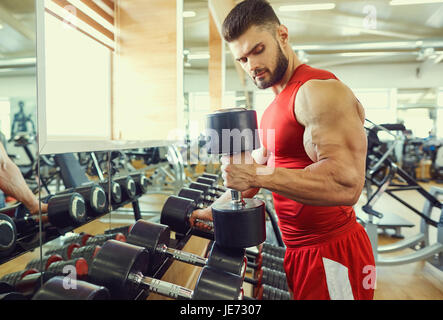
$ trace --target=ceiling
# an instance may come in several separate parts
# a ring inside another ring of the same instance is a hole
[[[292,1],[270,0],[281,22],[289,28],[291,45],[303,61],[317,67],[326,67],[345,64],[398,63],[404,63],[431,60],[436,63],[440,63],[443,59],[443,2],[411,5],[390,5],[390,0],[347,1],[343,0]],[[195,11],[195,17],[184,18],[184,46],[190,54],[203,53],[208,53],[209,22],[208,1],[204,0],[184,0],[184,11]],[[320,4],[331,3],[335,4],[335,8],[326,10],[282,12],[279,7],[297,4]],[[198,59],[188,59],[186,65],[189,73],[194,69],[206,69],[208,65],[208,57]],[[227,68],[234,67],[232,58],[226,58]],[[230,55],[229,49],[225,51]]]
[[[0,0],[0,76],[22,75],[23,74],[35,73],[35,15],[34,0]]]

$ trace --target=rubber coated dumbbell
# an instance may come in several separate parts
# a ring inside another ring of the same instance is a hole
[[[264,243],[258,246],[258,252],[253,251],[250,249],[246,249],[246,255],[249,257],[257,258],[263,253],[265,253],[276,257],[283,258],[284,258],[286,252],[286,248],[275,245],[265,242]]]
[[[148,275],[152,275],[166,257],[201,267],[207,266],[238,275],[243,275],[246,269],[245,249],[232,249],[222,248],[214,243],[207,258],[202,257],[194,254],[169,247],[170,239],[170,229],[167,225],[153,223],[148,221],[138,220],[133,226],[126,241],[131,244],[143,247],[150,253],[150,269],[147,270]]]
[[[71,272],[76,274],[74,276],[78,279],[83,280],[87,279],[89,267],[87,261],[83,258],[75,258],[77,259],[72,259],[65,261],[60,261],[54,262],[48,267],[47,271],[53,273],[60,275],[64,275]]]
[[[291,300],[291,296],[289,292],[287,291],[276,288],[266,285],[262,285],[259,290],[257,296],[256,294],[256,299],[261,300]]]
[[[170,283],[153,278],[145,276],[147,269],[150,264],[150,255],[148,251],[142,247],[109,239],[102,247],[95,258],[90,269],[89,275],[89,279],[92,283],[103,286],[109,289],[113,299],[133,299],[144,292],[152,292],[172,298],[177,299],[191,299],[202,300],[206,299],[215,300],[237,300],[243,297],[242,283],[243,281],[242,277],[229,273],[220,271],[207,266],[203,267],[194,290],[189,289]]]
[[[108,289],[102,286],[98,286],[84,281],[76,281],[76,285],[75,290],[66,286],[64,277],[57,276],[59,277],[54,277],[47,281],[38,291],[31,300],[109,300],[110,296]]]
[[[29,262],[28,263],[25,268],[28,269],[35,269],[39,271],[43,271],[48,269],[49,267],[53,262],[62,261],[64,260],[62,256],[58,254],[54,254],[50,255],[47,255],[42,257],[42,259],[38,258],[33,259]],[[43,266],[43,270],[41,270],[40,266]]]
[[[84,246],[79,248],[75,248],[72,252],[71,257],[71,259],[83,258],[87,261],[88,265],[91,265],[94,259],[101,247],[97,245],[87,245],[89,246]]]
[[[75,192],[83,196],[85,202],[87,215],[91,217],[95,217],[100,215],[108,211],[108,209],[106,193],[102,186],[96,183],[87,183],[89,184],[78,187],[65,190],[59,194]]]
[[[266,237],[265,212],[265,203],[257,199],[243,199],[240,191],[231,189],[231,201],[212,205],[212,213],[214,224],[214,234],[215,240],[219,245],[227,247],[241,247],[246,248],[261,244],[265,241]],[[260,147],[256,112],[253,110],[247,110],[243,108],[234,108],[232,109],[222,109],[207,116],[207,125],[209,137],[208,150],[208,154],[225,155],[231,156],[240,154],[244,152],[250,152]]]
[[[85,245],[89,246],[90,245],[101,245],[107,241],[112,239],[115,240],[123,242],[126,242],[127,240],[125,236],[121,233],[115,233],[113,234],[105,234],[97,235],[88,239],[85,244]]]
[[[266,267],[270,269],[275,270],[282,272],[286,272],[284,270],[283,263],[284,259],[282,258],[277,257],[264,253],[255,261],[257,262],[253,263],[248,262],[248,267],[250,267],[257,270],[263,268],[261,267]]]
[[[128,225],[119,227],[112,228],[105,231],[104,234],[122,233],[126,238],[129,234],[130,229],[132,228],[133,224],[130,224],[132,225]]]
[[[255,290],[261,286],[266,285],[277,288],[283,290],[288,290],[287,282],[286,278],[286,274],[278,271],[264,267],[255,272],[254,278],[245,277],[243,282],[249,283],[253,285]]]
[[[92,237],[93,237],[93,235],[86,233],[75,233],[73,234],[68,236],[63,239],[63,245],[69,245],[67,244],[77,243],[83,246],[85,245],[87,240]]]
[[[136,195],[136,184],[134,180],[131,176],[125,176],[121,177],[117,177],[112,180],[120,185],[122,191],[121,195],[122,195],[121,201],[124,202],[129,201],[135,199]]]
[[[137,196],[145,194],[148,190],[149,185],[150,183],[148,178],[143,174],[138,173],[134,173],[129,175],[134,180],[136,188],[136,194]]]
[[[0,258],[6,257],[10,255],[14,251],[16,247],[17,233],[16,225],[12,218],[4,214],[0,214]]]
[[[211,231],[206,231],[195,228],[191,228],[190,222],[190,218],[193,211],[198,208],[195,202],[191,199],[181,197],[173,196],[169,196],[162,208],[160,220],[161,224],[167,225],[174,231],[180,234],[186,234],[192,229],[192,233],[205,238],[212,240],[214,239],[214,233]],[[199,221],[205,223],[207,221]],[[202,234],[196,234],[197,232]]]
[[[208,206],[208,205],[213,202],[206,197],[205,198],[204,192],[200,190],[185,187],[180,190],[177,195],[179,197],[190,199],[194,201],[196,205],[196,208],[203,208]]]
[[[40,272],[38,270],[33,268],[34,269],[27,269],[14,272],[4,275],[0,280],[0,282],[6,283],[12,286],[15,286],[16,282],[28,275],[31,274]]]
[[[112,205],[117,205],[121,203],[122,201],[122,189],[119,183],[118,183],[114,181],[111,182],[111,186],[108,181],[109,180],[105,180],[100,182],[99,183],[99,184],[104,190],[106,194],[106,198],[110,200]]]
[[[195,180],[195,182],[209,185],[211,189],[212,189],[214,193],[220,196],[227,190],[225,187],[218,184],[218,178],[216,179],[210,177],[206,177],[202,176]]]
[[[14,287],[8,292],[17,292],[24,296],[28,300],[32,298],[39,289],[42,283],[44,284],[45,282],[54,277],[58,274],[46,271],[45,272],[33,273],[27,275],[16,282]]]

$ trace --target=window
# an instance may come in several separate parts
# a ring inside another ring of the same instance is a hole
[[[49,139],[61,137],[65,140],[94,139],[110,139],[110,108],[111,86],[110,78],[111,58],[111,52],[108,48],[49,14],[45,13],[46,31],[45,38],[46,52],[46,131]]]
[[[189,92],[189,134],[191,140],[197,139],[200,133],[205,133],[206,127],[206,117],[209,112],[210,114],[210,98],[208,92]]]
[[[9,100],[2,100],[0,97],[0,131],[5,137],[6,141],[10,139],[11,127],[10,108],[10,104]]]
[[[363,106],[365,110],[365,114],[366,118],[378,124],[383,123],[396,123],[397,121],[396,111],[395,92],[394,90],[386,89],[355,89],[353,91],[355,95]]]

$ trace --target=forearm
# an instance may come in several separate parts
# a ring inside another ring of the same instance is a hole
[[[303,169],[275,168],[272,174],[266,175],[257,175],[257,185],[253,187],[262,187],[281,195],[287,198],[307,205],[322,206],[353,205],[357,201],[362,189],[364,181],[364,172],[360,173],[354,168],[345,166],[336,162],[327,160],[324,160],[313,164]]]
[[[214,201],[212,205],[230,201],[232,199],[231,194],[231,190],[229,189],[221,195],[216,201]],[[242,197],[245,198],[251,198],[253,197],[259,192],[260,188],[252,188],[248,190],[242,192]]]
[[[0,189],[6,194],[13,197],[24,204],[29,210],[33,209],[38,206],[38,202],[35,196],[29,188],[20,171],[18,167],[11,161],[8,159],[2,163],[0,167]]]

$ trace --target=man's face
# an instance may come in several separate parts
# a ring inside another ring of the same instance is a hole
[[[235,58],[240,64],[245,71],[251,78],[258,88],[265,89],[277,84],[283,77],[288,67],[288,60],[282,51],[274,35],[267,31],[256,26],[252,26],[242,35],[237,39],[228,44]]]

